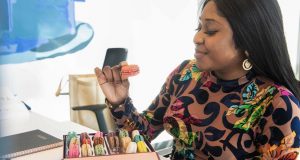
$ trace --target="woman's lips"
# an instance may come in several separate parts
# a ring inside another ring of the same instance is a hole
[[[195,52],[194,56],[196,59],[200,59],[206,55],[206,52],[202,52],[202,51],[195,50]]]

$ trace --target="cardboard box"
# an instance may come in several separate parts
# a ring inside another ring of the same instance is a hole
[[[104,140],[105,138],[104,145],[106,151],[106,155],[99,156],[95,156],[94,149],[92,149],[93,153],[93,156],[89,157],[81,157],[81,152],[80,154],[80,158],[68,158],[67,155],[68,147],[66,143],[67,135],[64,135],[63,138],[64,143],[63,152],[63,159],[66,160],[160,160],[159,156],[158,155],[154,150],[150,143],[149,142],[145,140],[145,142],[147,146],[149,152],[143,153],[125,153],[117,154],[113,153],[110,149],[109,144],[107,140],[107,134],[104,134]],[[95,133],[90,133],[88,134],[91,139],[92,145],[93,147],[93,143],[92,138],[93,137]],[[81,135],[77,135],[78,139],[80,136]],[[81,149],[80,146],[81,146],[79,143],[79,149]]]

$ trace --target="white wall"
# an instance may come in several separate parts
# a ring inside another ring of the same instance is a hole
[[[296,72],[297,58],[297,53],[298,43],[300,43],[300,40],[298,40],[299,25],[300,11],[300,1],[294,0],[278,0],[279,3],[282,11],[284,26],[286,36],[286,40],[288,45],[288,49],[290,56],[291,61],[294,72]]]

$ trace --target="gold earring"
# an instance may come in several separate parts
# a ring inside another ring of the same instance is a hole
[[[248,59],[245,59],[243,62],[242,66],[244,70],[248,71],[248,70],[252,69],[252,65]]]

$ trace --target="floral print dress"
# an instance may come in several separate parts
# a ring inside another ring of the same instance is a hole
[[[124,103],[118,107],[111,110],[118,126],[129,129],[138,129],[144,131],[147,136],[151,140],[164,130],[171,134],[174,138],[174,145],[171,159],[206,159],[210,160],[217,159],[235,160],[252,159],[270,159],[293,160],[299,158],[300,147],[300,109],[299,100],[286,88],[266,78],[254,75],[251,71],[241,78],[234,80],[223,80],[219,79],[210,72],[200,72],[195,63],[195,60],[186,60],[181,64],[169,75],[160,92],[148,108],[142,113],[138,113],[134,107],[131,99],[127,98]]]

